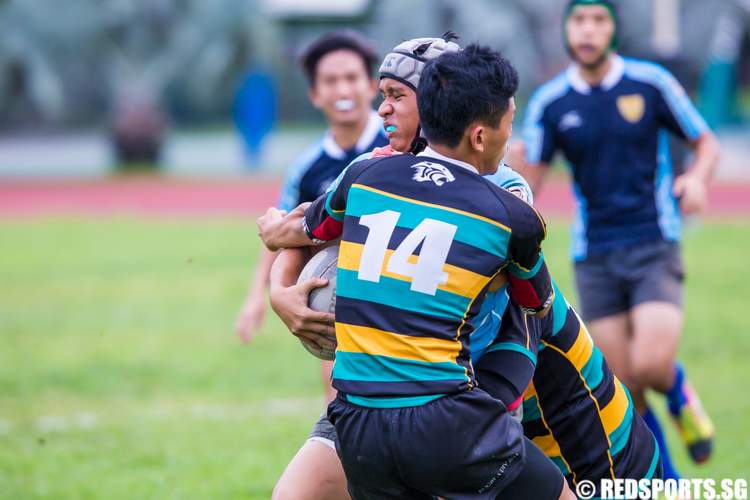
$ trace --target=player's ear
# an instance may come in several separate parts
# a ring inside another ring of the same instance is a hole
[[[484,152],[485,131],[483,125],[479,123],[470,126],[469,131],[469,139],[472,150],[478,152]]]

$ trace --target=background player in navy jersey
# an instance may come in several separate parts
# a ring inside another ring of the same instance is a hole
[[[340,451],[353,494],[406,495],[420,491],[451,496],[461,491],[476,497],[493,496],[510,478],[507,452],[493,452],[507,459],[483,488],[474,489],[487,470],[478,464],[476,456],[503,445],[495,439],[511,443],[491,429],[505,418],[486,420],[478,402],[447,409],[466,394],[483,395],[480,389],[465,391],[453,372],[452,363],[465,366],[462,372],[470,373],[465,344],[458,357],[437,354],[469,332],[483,292],[493,273],[465,289],[441,272],[428,272],[437,246],[444,249],[450,265],[476,267],[491,264],[486,258],[504,238],[497,239],[489,226],[461,233],[464,217],[489,222],[486,210],[498,200],[517,229],[511,235],[510,254],[522,260],[527,271],[511,273],[511,288],[519,301],[539,312],[552,297],[542,257],[532,241],[544,233],[529,234],[530,226],[542,222],[531,208],[500,189],[488,198],[475,191],[494,186],[472,172],[495,172],[511,128],[512,108],[493,108],[503,101],[507,62],[493,65],[494,52],[474,47],[438,58],[427,100],[419,96],[420,113],[427,138],[435,137],[435,148],[473,162],[469,164],[429,148],[416,158],[410,155],[356,163],[330,195],[318,200],[306,211],[307,233],[318,239],[329,239],[344,234],[339,255],[339,280],[337,288],[337,362],[334,368],[334,384],[341,392],[328,411],[338,429]],[[311,243],[291,217],[274,222],[279,213],[271,209],[259,222],[262,236],[272,247],[279,244],[296,245]],[[396,247],[385,266],[388,270],[382,280],[368,274],[382,272],[376,258],[364,256],[380,247],[379,234],[390,226],[377,222],[395,212],[375,210],[391,204],[409,216],[398,222],[391,242]],[[449,410],[456,425],[472,412],[472,427],[483,436],[464,437],[456,442],[453,430],[438,428],[446,424],[436,415]],[[534,474],[535,481],[524,482],[523,497],[549,498],[549,492],[534,494],[534,488],[549,487],[549,482]],[[377,429],[380,419],[394,419],[394,441],[383,441]],[[552,465],[535,447],[526,445],[528,465]],[[452,311],[463,318],[458,326],[458,339],[446,320]],[[480,110],[503,115],[497,126],[476,114]],[[413,251],[420,252],[416,262],[401,268],[400,260]],[[467,305],[448,305],[457,295],[475,296]],[[434,239],[450,226],[456,243]],[[473,451],[472,466],[461,462],[466,445]],[[426,216],[447,217],[459,226],[443,223]],[[459,180],[451,189],[437,190],[431,183],[438,186]],[[459,257],[466,251],[475,254],[470,264]],[[501,404],[489,412],[507,418]],[[410,275],[411,286],[401,291],[403,280]],[[512,496],[518,478],[503,494]],[[518,219],[514,206],[529,214]],[[429,374],[438,369],[447,370],[439,376]],[[489,237],[484,243],[469,240]],[[413,182],[400,182],[404,175]],[[370,232],[356,229],[363,224]],[[421,226],[434,225],[428,232]],[[356,242],[365,235],[364,245]],[[403,226],[412,232],[405,236]]]
[[[369,43],[356,33],[342,30],[325,35],[314,42],[306,49],[301,59],[301,64],[309,84],[309,98],[313,105],[322,112],[329,126],[328,130],[318,143],[309,148],[289,170],[283,185],[279,209],[289,211],[301,203],[311,201],[326,191],[329,185],[354,158],[375,147],[387,145],[388,141],[384,134],[381,120],[372,109],[377,83],[371,76],[377,57]],[[236,322],[236,332],[246,343],[262,324],[266,310],[266,290],[270,269],[277,255],[263,248],[248,293]],[[324,362],[321,370],[329,401],[334,396],[330,388],[330,362]],[[319,321],[305,326],[300,333],[331,330],[330,326]],[[319,312],[315,319],[324,320],[328,317]]]
[[[667,395],[669,410],[676,420],[693,459],[698,462],[708,459],[715,430],[675,358],[682,329],[682,286],[683,272],[679,246],[680,214],[698,213],[705,206],[707,185],[718,161],[718,144],[677,81],[662,67],[647,62],[622,58],[615,53],[617,20],[613,2],[605,0],[571,0],[565,20],[566,43],[574,63],[565,72],[538,89],[529,103],[524,129],[525,155],[530,167],[522,172],[534,189],[538,188],[556,151],[562,151],[569,163],[579,207],[573,230],[573,251],[577,286],[584,319],[615,373],[629,385],[635,403],[661,444],[665,477],[675,477],[657,420],[646,404],[643,390],[650,388]],[[694,151],[692,167],[674,180],[668,150],[668,132],[687,140]]]

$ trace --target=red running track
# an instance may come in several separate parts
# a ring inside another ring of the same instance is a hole
[[[12,181],[0,182],[0,219],[12,219],[34,217],[74,216],[100,217],[119,216],[203,217],[208,216],[239,217],[256,215],[276,203],[280,186],[277,179],[260,178],[213,181],[192,181],[153,177],[126,178],[97,181]],[[735,216],[750,217],[750,183],[744,184],[717,184],[711,187],[708,215],[715,217]],[[568,186],[562,180],[547,183],[537,197],[537,206],[545,216],[570,216],[573,211],[573,199]]]

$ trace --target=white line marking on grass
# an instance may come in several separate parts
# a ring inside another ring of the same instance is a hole
[[[67,430],[70,428],[69,418],[61,416],[45,415],[37,418],[37,426],[40,431],[45,432],[57,432]]]
[[[98,423],[99,419],[96,414],[89,412],[82,412],[71,415],[44,415],[37,418],[36,423],[38,429],[43,432],[62,432],[74,429],[88,430],[94,428]]]
[[[34,420],[38,430],[45,433],[64,432],[72,430],[90,430],[95,428],[103,421],[124,418],[129,419],[133,418],[180,419],[187,417],[200,421],[230,421],[243,420],[254,417],[277,417],[316,416],[324,407],[323,399],[319,397],[312,398],[283,398],[263,400],[241,404],[205,403],[184,404],[176,403],[171,405],[167,402],[157,400],[148,404],[138,404],[134,401],[132,412],[127,409],[114,413],[106,412],[99,414],[91,412],[79,412],[66,415],[41,415]],[[13,428],[11,422],[0,420],[0,434],[7,433]]]
[[[98,422],[98,418],[95,414],[88,412],[76,414],[75,421],[76,425],[81,429],[90,429],[96,426]]]

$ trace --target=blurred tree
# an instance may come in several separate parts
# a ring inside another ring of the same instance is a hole
[[[0,127],[7,129],[20,126],[38,127],[109,123],[117,156],[126,161],[156,161],[168,122],[168,105],[174,95],[182,97],[182,108],[207,115],[219,111],[227,119],[237,81],[247,64],[247,19],[255,17],[255,1],[242,0],[71,0],[52,6],[48,0],[6,0],[0,4]]]
[[[55,70],[54,51],[46,50],[43,41],[53,39],[55,34],[50,32],[36,21],[37,16],[45,15],[45,6],[38,1],[31,0],[22,6],[17,2],[7,1],[0,3],[0,127],[6,128],[13,124],[28,126],[40,122],[54,123],[60,119],[65,110],[62,81]]]

